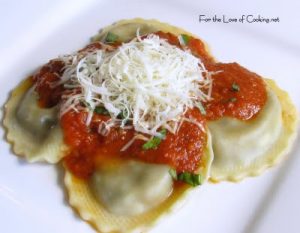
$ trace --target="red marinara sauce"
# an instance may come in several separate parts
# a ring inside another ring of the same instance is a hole
[[[176,134],[168,133],[167,134],[164,140],[162,140],[157,149],[143,150],[142,145],[146,142],[142,141],[138,141],[135,143],[128,149],[129,155],[136,157],[142,160],[151,163],[169,164],[172,167],[176,168],[177,172],[195,172],[201,166],[202,158],[203,153],[206,146],[207,137],[206,130],[206,122],[204,118],[198,109],[195,108],[190,110],[185,114],[185,118],[190,119],[197,122],[202,126],[201,128],[197,125],[188,121],[184,121],[180,128]]]
[[[192,53],[194,56],[199,57],[204,64],[214,63],[214,59],[213,58],[208,52],[204,42],[199,39],[186,35],[186,45],[181,45],[177,36],[171,33],[167,33],[160,31],[159,31],[154,34],[158,35],[161,38],[166,39],[169,43],[183,49],[189,48]]]
[[[262,78],[258,75],[248,70],[236,63],[216,63],[208,52],[204,42],[196,38],[187,35],[187,42],[186,46],[190,49],[194,56],[199,57],[204,64],[207,70],[216,73],[212,75],[213,86],[212,89],[212,100],[204,104],[207,112],[206,120],[216,120],[224,116],[233,117],[242,120],[249,120],[253,118],[258,114],[265,104],[267,100],[267,93],[265,84]],[[165,39],[171,44],[181,48],[179,41],[177,36],[171,33],[157,32],[156,34]]]
[[[58,59],[51,60],[45,65],[34,75],[32,79],[36,86],[35,89],[39,95],[39,103],[40,107],[48,108],[52,107],[56,105],[60,102],[62,95],[65,89],[62,84],[58,84],[62,75],[64,71],[65,65],[63,61]],[[101,44],[97,42],[90,44],[84,48],[78,51],[82,56],[97,49],[101,49]]]
[[[88,178],[93,172],[96,166],[108,160],[117,160],[132,159],[139,160],[151,163],[163,164],[167,164],[174,168],[179,172],[195,172],[201,165],[201,159],[206,143],[205,120],[197,108],[187,112],[185,117],[196,121],[203,126],[203,129],[193,123],[184,121],[177,134],[167,133],[165,140],[162,140],[157,148],[147,150],[143,149],[143,144],[147,142],[140,140],[135,140],[133,144],[125,151],[120,151],[134,136],[134,130],[124,130],[120,128],[112,128],[107,136],[103,136],[98,133],[99,123],[107,121],[109,117],[97,114],[94,114],[90,127],[86,125],[86,121],[87,113],[70,111],[62,116],[61,123],[64,133],[65,141],[71,148],[70,152],[64,160],[65,164],[72,173],[81,178]]]
[[[121,149],[132,139],[135,134],[134,130],[126,130],[119,128],[112,128],[107,136],[103,136],[98,133],[99,123],[109,120],[108,116],[98,114],[94,114],[90,126],[86,125],[87,112],[81,111],[78,112],[70,111],[64,114],[61,118],[61,124],[64,134],[65,143],[69,146],[70,150],[68,154],[64,159],[64,163],[73,174],[80,178],[86,179],[92,175],[95,168],[100,164],[113,160],[134,159],[152,163],[167,164],[174,168],[179,172],[195,172],[201,166],[203,153],[206,146],[207,136],[205,130],[207,120],[215,120],[223,116],[229,116],[244,120],[252,119],[261,109],[266,101],[266,89],[262,79],[257,75],[249,71],[235,63],[229,64],[216,63],[206,50],[204,43],[200,40],[189,36],[186,46],[195,56],[199,57],[209,71],[219,72],[212,75],[213,83],[212,95],[213,100],[205,104],[207,115],[203,116],[198,109],[191,109],[186,113],[185,118],[189,118],[199,123],[203,128],[191,122],[184,121],[176,135],[167,132],[166,138],[162,140],[158,147],[154,149],[144,150],[142,145],[146,142],[141,140],[136,140],[127,150],[122,152]],[[63,71],[63,64],[56,60],[52,60],[41,69],[33,78],[36,84],[36,90],[39,94],[41,107],[51,107],[57,104],[60,100],[64,90],[63,86],[56,86],[50,85],[60,79]],[[170,33],[158,32],[156,34],[165,39],[171,44],[183,49],[182,45],[178,42],[178,36]],[[81,53],[91,52],[102,47],[100,43],[94,43],[79,51]],[[238,91],[232,89],[233,84],[238,86]],[[118,42],[114,47],[119,46]]]
[[[33,77],[33,81],[36,85],[35,89],[39,95],[39,103],[40,107],[48,108],[51,107],[55,106],[60,101],[61,97],[61,95],[64,89],[62,85],[55,85],[59,80],[63,73],[64,64],[61,60],[56,59],[52,60],[51,60],[38,71]]]
[[[212,100],[205,104],[208,120],[216,120],[224,116],[236,118],[242,120],[249,120],[254,118],[258,114],[265,104],[267,100],[267,93],[265,84],[262,78],[256,74],[244,68],[236,63],[230,63],[226,64],[222,63],[216,63],[208,66],[209,71],[215,71],[216,73],[212,75],[213,86],[212,87]]]

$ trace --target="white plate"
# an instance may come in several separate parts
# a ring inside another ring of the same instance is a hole
[[[51,1],[16,1],[5,2],[1,5],[0,14],[1,30],[0,103],[2,107],[11,89],[24,78],[50,59],[62,54],[72,52],[88,43],[88,39],[98,31],[101,27],[120,19],[137,17],[154,18],[182,27],[198,35],[210,44],[214,55],[222,62],[236,61],[263,76],[275,79],[279,85],[288,91],[299,109],[300,105],[299,77],[300,51],[300,22],[297,16],[300,6],[298,1],[249,1],[243,4],[232,1],[196,1],[128,1],[98,1],[94,0],[84,1],[59,0]],[[300,204],[299,200],[300,192],[300,145],[298,141],[295,149],[283,165],[273,169],[256,178],[250,178],[238,184],[224,183],[216,185],[206,185],[197,190],[182,209],[171,216],[153,229],[152,233],[165,232],[207,232],[211,233],[228,232],[232,233],[269,232],[300,232]],[[44,233],[62,232],[83,233],[95,232],[90,226],[81,220],[66,203],[66,198],[61,182],[62,174],[58,174],[57,170],[54,166],[37,164],[27,164],[12,154],[6,141],[0,140],[0,220],[1,232]],[[244,14],[260,15],[267,17],[280,17],[280,22],[276,24],[248,24],[198,23],[198,14],[238,17]],[[0,133],[4,135],[2,127]]]

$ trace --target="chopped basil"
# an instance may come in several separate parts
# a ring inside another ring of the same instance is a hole
[[[173,168],[172,167],[169,171],[169,173],[174,180],[177,180],[177,173],[175,169]]]
[[[106,36],[105,41],[107,43],[113,43],[117,41],[118,37],[117,35],[110,32],[108,32]]]
[[[234,83],[233,82],[231,89],[232,91],[237,92],[241,89],[240,88],[238,84]]]
[[[144,143],[142,147],[144,150],[155,149],[156,149],[161,142],[161,140],[165,138],[167,131],[166,129],[162,129],[159,133],[161,134],[161,137],[157,136],[155,136],[147,142],[145,144]]]
[[[196,106],[197,106],[200,111],[202,115],[206,115],[206,111],[205,108],[201,102],[198,102]]]
[[[108,111],[107,112],[107,108],[106,110],[103,106],[97,106],[96,108],[95,106],[94,112],[98,114],[105,115],[110,115]]]
[[[169,171],[169,173],[174,180],[178,180],[186,183],[194,187],[202,184],[202,178],[200,174],[195,174],[187,172],[177,173],[175,169],[173,168],[172,167]]]
[[[202,184],[202,178],[200,174],[195,174],[187,172],[184,172],[177,175],[178,180],[179,180],[191,185],[192,186],[197,186]]]
[[[228,102],[236,102],[237,100],[237,98],[233,97],[231,98],[230,99],[229,97]]]
[[[188,45],[190,38],[189,36],[185,34],[181,34],[182,41],[183,41],[185,45]]]

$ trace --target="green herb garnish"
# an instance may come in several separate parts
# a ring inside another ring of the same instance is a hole
[[[107,43],[113,43],[117,41],[118,37],[117,35],[110,32],[108,32],[106,36],[105,41]]]
[[[173,180],[177,180],[177,173],[175,169],[173,168],[172,167],[169,171],[169,173],[173,179]]]
[[[236,102],[237,100],[237,98],[233,97],[231,98],[230,99],[229,97],[228,102]]]
[[[105,108],[102,106],[97,106],[96,108],[95,106],[94,112],[98,114],[105,115],[110,115],[106,108]]]
[[[202,184],[202,178],[200,174],[195,174],[187,172],[177,173],[175,169],[173,168],[172,167],[169,171],[169,173],[173,179],[174,180],[178,180],[186,183],[194,187]]]
[[[237,92],[241,89],[240,88],[238,84],[234,83],[233,82],[231,89],[232,91]]]
[[[166,129],[162,129],[159,133],[161,134],[161,137],[157,136],[155,136],[147,142],[145,144],[144,143],[142,147],[144,150],[155,149],[156,149],[161,142],[161,140],[165,138],[167,131]]]
[[[189,36],[185,34],[181,34],[182,41],[184,42],[184,45],[188,45],[190,38]]]
[[[187,172],[182,172],[184,173],[181,173],[177,175],[177,179],[181,181],[191,185],[191,186],[195,186],[194,187],[202,184],[202,178],[200,174],[195,174]]]
[[[196,106],[197,106],[200,111],[202,115],[206,115],[206,110],[202,103],[200,102],[198,102]]]

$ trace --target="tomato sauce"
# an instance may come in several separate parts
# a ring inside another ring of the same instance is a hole
[[[174,168],[179,172],[195,172],[201,165],[201,160],[206,144],[207,136],[205,131],[206,129],[206,123],[204,118],[198,109],[193,109],[188,111],[185,117],[192,119],[200,124],[204,128],[202,129],[195,124],[190,122],[184,121],[176,135],[168,132],[164,141],[163,139],[157,149],[143,150],[141,149],[143,144],[146,142],[143,141],[138,141],[132,146],[127,150],[132,157],[136,157],[141,160],[151,163],[167,164]]]
[[[204,64],[214,63],[214,60],[212,56],[208,53],[207,48],[204,43],[200,39],[194,38],[190,36],[187,36],[187,42],[186,47],[192,52],[194,56],[199,57]],[[161,31],[154,33],[157,35],[161,38],[165,39],[171,44],[181,48],[185,47],[179,43],[178,36],[177,36],[171,33],[166,33]]]
[[[125,130],[118,128],[111,128],[108,135],[103,136],[98,133],[98,129],[99,123],[107,121],[109,117],[97,114],[94,114],[91,125],[87,127],[86,122],[87,113],[70,111],[62,116],[61,123],[64,133],[65,141],[70,147],[70,153],[65,159],[65,165],[77,176],[81,178],[88,178],[93,172],[95,168],[95,164],[100,164],[109,160],[134,159],[152,163],[163,164],[167,164],[175,168],[179,172],[187,171],[188,172],[195,172],[201,165],[201,156],[206,145],[206,133],[202,130],[206,127],[205,120],[197,108],[187,112],[186,117],[194,120],[203,126],[203,129],[193,123],[188,122],[184,122],[176,135],[167,132],[165,140],[162,140],[157,148],[146,150],[142,148],[145,141],[137,139],[126,151],[120,151],[133,137],[135,133],[133,129]]]
[[[76,112],[71,110],[63,115],[60,122],[64,133],[64,140],[70,149],[64,160],[66,167],[74,174],[80,178],[86,179],[92,175],[96,167],[109,161],[116,160],[132,159],[139,160],[151,163],[163,164],[167,164],[174,168],[179,172],[196,172],[201,166],[203,153],[206,146],[207,136],[206,131],[206,120],[215,120],[224,116],[228,116],[243,120],[249,120],[255,117],[263,107],[267,99],[266,88],[263,81],[258,75],[247,70],[236,63],[225,64],[221,63],[216,63],[208,53],[203,42],[190,36],[185,46],[189,48],[193,54],[201,59],[207,70],[212,72],[213,87],[212,90],[212,100],[204,104],[206,112],[205,116],[201,114],[199,109],[191,109],[186,112],[185,118],[199,123],[202,127],[188,121],[183,121],[179,130],[175,135],[167,131],[165,139],[161,141],[157,148],[147,150],[143,149],[144,141],[137,138],[130,147],[124,151],[120,150],[134,137],[135,133],[133,129],[112,128],[106,136],[101,135],[98,131],[100,124],[109,120],[108,116],[98,114],[94,113],[92,120],[90,125],[86,126],[87,112],[83,111]],[[53,85],[58,81],[62,74],[64,65],[62,61],[56,60],[52,60],[33,76],[33,80],[36,85],[36,90],[39,95],[39,102],[42,107],[52,107],[61,101],[62,94],[67,91],[62,85]],[[158,32],[156,34],[165,39],[170,43],[180,48],[183,48],[179,42],[177,36],[170,33]],[[101,48],[101,44],[96,42],[78,51],[82,54],[93,51]],[[113,47],[117,47],[121,44],[117,42]]]
[[[255,73],[249,71],[236,63],[222,64],[224,63],[216,63],[206,67],[211,71],[218,72],[212,75],[213,85],[212,90],[212,100],[205,104],[208,120],[215,120],[225,116],[236,118],[242,120],[249,120],[255,117],[263,107],[267,99],[267,91],[263,79]]]
[[[62,85],[58,85],[58,86],[55,85],[59,80],[63,73],[64,64],[61,60],[57,60],[55,59],[53,60],[52,60],[41,68],[33,77],[33,81],[35,82],[36,86],[35,90],[38,92],[39,96],[39,104],[41,107],[45,107],[47,108],[55,106],[60,100],[61,98],[61,94],[63,90],[64,89]]]

